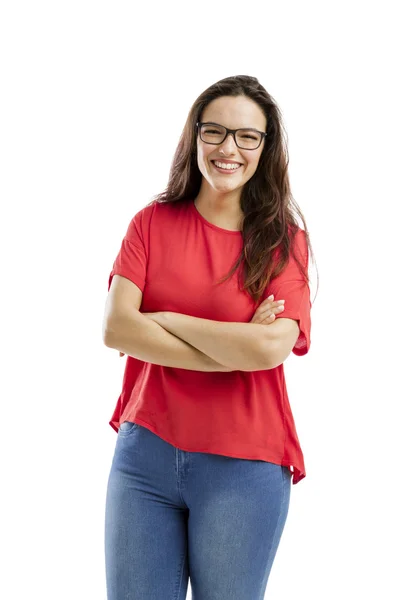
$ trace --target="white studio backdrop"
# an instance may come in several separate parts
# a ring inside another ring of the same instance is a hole
[[[394,2],[307,2],[153,3],[76,1],[31,3],[17,0],[0,5],[1,294],[2,338],[1,414],[2,420],[1,568],[0,597],[8,599],[106,600],[103,536],[105,493],[117,433],[108,424],[120,391],[125,359],[102,343],[102,325],[109,273],[131,217],[166,186],[171,161],[189,109],[199,93],[217,80],[237,73],[256,76],[281,107],[288,136],[292,192],[306,218],[317,262],[319,289],[312,311],[311,351],[305,357],[289,356],[285,367],[289,395],[308,475],[292,491],[289,515],[268,584],[269,600],[310,599],[399,598],[400,587],[394,571],[399,559],[398,409],[398,321],[396,310],[399,251],[397,229],[399,194],[398,173],[399,105],[395,56],[399,50]],[[316,268],[312,264],[312,300],[317,290]]]

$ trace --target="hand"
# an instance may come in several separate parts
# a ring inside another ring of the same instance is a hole
[[[149,318],[155,322],[158,322],[158,318],[162,315],[162,310],[161,312],[147,313],[140,313],[148,318]],[[119,356],[121,357],[125,355],[124,353],[120,352],[119,351]]]
[[[261,303],[255,312],[250,322],[253,323],[263,324],[267,325],[272,323],[275,319],[275,314],[279,314],[283,312],[284,308],[284,300],[280,300],[276,301],[273,300],[274,296],[271,295]]]

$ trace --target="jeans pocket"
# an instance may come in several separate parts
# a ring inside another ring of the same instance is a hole
[[[138,424],[133,422],[127,421],[123,421],[125,422],[120,423],[118,434],[120,436],[124,436],[129,434],[133,431],[138,427]]]

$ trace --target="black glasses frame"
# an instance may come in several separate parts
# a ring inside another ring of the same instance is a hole
[[[209,144],[214,145],[218,145],[222,144],[225,140],[228,134],[233,134],[234,141],[238,148],[251,151],[259,148],[263,140],[267,136],[267,132],[263,132],[258,130],[254,128],[241,128],[234,130],[225,127],[219,124],[212,122],[197,122],[196,126],[200,133],[200,137],[203,142]],[[236,133],[241,130],[257,132],[261,135],[260,141],[257,147],[253,148],[244,148],[240,146],[237,142],[236,137]],[[221,142],[206,142],[201,136],[201,127],[204,125],[215,125],[224,129],[225,129],[225,135]]]

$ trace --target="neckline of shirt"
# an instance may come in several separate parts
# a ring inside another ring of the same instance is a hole
[[[204,218],[198,210],[196,206],[195,207],[194,199],[193,199],[188,202],[190,203],[192,211],[201,222],[207,226],[219,232],[224,232],[222,233],[237,235],[242,235],[242,231],[238,230],[230,230],[222,228],[210,222]]]

